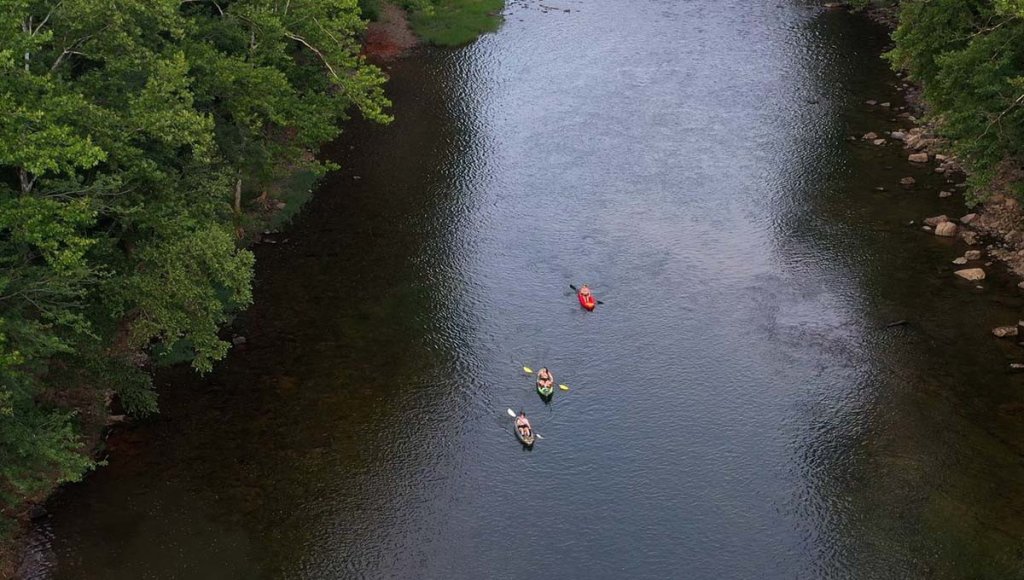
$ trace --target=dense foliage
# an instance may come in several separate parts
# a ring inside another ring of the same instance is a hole
[[[102,408],[104,398],[113,394],[130,413],[148,413],[157,407],[145,367],[151,355],[170,350],[185,354],[195,368],[205,371],[228,350],[218,331],[234,310],[249,304],[253,256],[237,242],[244,223],[243,191],[252,196],[293,172],[324,169],[309,153],[337,135],[340,123],[353,107],[372,120],[387,121],[381,73],[360,58],[359,36],[364,26],[355,0],[1,0],[0,5],[0,507],[8,514],[16,500],[44,491],[51,482],[78,478],[91,464],[80,448],[79,423],[93,401]]]
[[[950,139],[959,154],[974,173],[973,180],[978,186],[988,182],[1002,164],[1008,163],[1019,168],[1024,157],[1024,0],[905,0],[900,3],[900,23],[893,36],[896,48],[888,55],[894,65],[905,70],[924,86],[924,97],[941,133]]]

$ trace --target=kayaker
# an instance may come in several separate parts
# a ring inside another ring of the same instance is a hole
[[[553,376],[549,370],[545,367],[540,369],[537,375],[538,379],[538,384],[546,388],[551,385],[554,381]]]
[[[588,285],[584,284],[580,286],[579,294],[582,296],[586,297],[590,297],[591,296],[591,292]]]
[[[516,426],[520,433],[524,437],[529,437],[532,431],[531,427],[524,411],[521,410],[519,414],[516,419]]]

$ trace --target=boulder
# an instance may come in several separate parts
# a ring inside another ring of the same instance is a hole
[[[866,140],[870,140],[872,141],[879,138],[877,134],[873,132],[870,132],[863,135],[862,139]]]
[[[933,227],[941,223],[950,221],[946,215],[937,216],[926,218],[923,221],[926,225],[933,226]]]
[[[969,281],[975,281],[984,280],[986,276],[985,271],[980,268],[971,268],[967,269],[962,269],[954,272],[956,276]]]
[[[969,250],[965,252],[963,257],[967,260],[980,260],[982,256],[982,252],[979,250]]]
[[[901,131],[895,131],[890,133],[890,137],[895,140],[904,140],[906,137],[906,133],[905,133]]]
[[[901,179],[900,180],[900,184],[905,187],[909,187],[913,186],[916,182],[916,180],[912,177],[905,177]]]
[[[968,260],[964,257],[958,257],[952,261],[953,264],[958,265],[964,265],[968,263]]]
[[[915,153],[908,156],[908,161],[916,163],[926,163],[929,161],[929,157],[928,153]]]
[[[977,213],[970,213],[961,217],[959,221],[964,225],[968,225],[972,222],[977,218]]]
[[[935,235],[943,237],[955,237],[958,229],[956,224],[949,221],[938,223],[935,227]]]
[[[993,329],[992,334],[999,338],[1013,337],[1018,335],[1018,330],[1017,326],[1001,326]]]

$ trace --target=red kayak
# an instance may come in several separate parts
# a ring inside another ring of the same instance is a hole
[[[589,311],[593,311],[596,306],[596,300],[592,294],[586,296],[578,292],[577,295],[581,306],[585,309]]]

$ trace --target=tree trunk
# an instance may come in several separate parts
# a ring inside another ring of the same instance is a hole
[[[19,168],[18,173],[22,195],[30,194],[36,177],[31,176],[24,168]]]
[[[237,215],[241,215],[242,211],[241,207],[242,187],[242,181],[240,177],[236,181],[234,195],[234,210]]]

